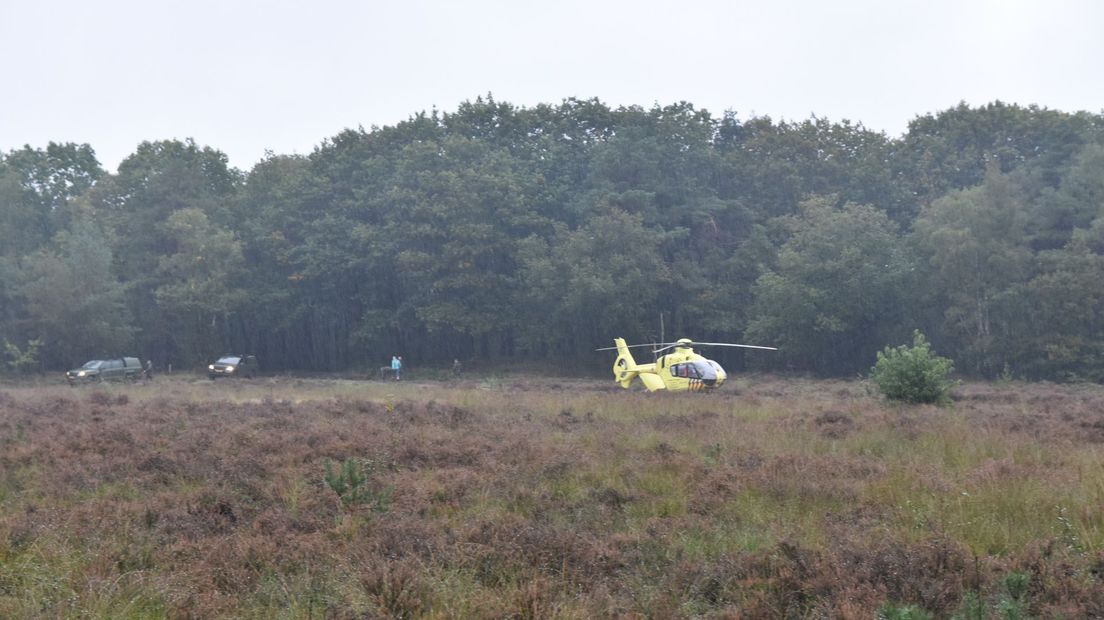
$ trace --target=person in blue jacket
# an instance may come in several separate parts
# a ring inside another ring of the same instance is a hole
[[[401,357],[393,356],[391,364],[391,368],[394,374],[394,380],[397,381],[401,380],[401,368],[402,366]]]

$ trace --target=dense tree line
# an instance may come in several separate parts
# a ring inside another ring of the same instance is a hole
[[[778,355],[717,352],[726,364],[841,374],[865,371],[883,346],[907,342],[918,328],[965,373],[1060,379],[1104,380],[1104,116],[994,103],[977,109],[965,105],[913,119],[905,135],[895,139],[857,124],[814,118],[796,123],[713,114],[688,104],[613,108],[589,99],[523,109],[487,96],[447,113],[420,113],[393,127],[345,130],[305,157],[271,155],[247,172],[232,169],[222,152],[187,141],[145,142],[111,174],[103,170],[89,145],[57,144],[0,154],[0,337],[11,365],[33,348],[41,368],[60,369],[93,357],[126,352],[187,368],[226,351],[253,351],[271,368],[332,370],[373,366],[397,352],[420,364],[453,359],[546,359],[589,368],[609,362],[591,351],[618,336],[641,342],[665,336],[778,345]]]

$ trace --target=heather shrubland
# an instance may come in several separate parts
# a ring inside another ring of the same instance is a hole
[[[29,385],[0,387],[0,617],[489,618],[692,617],[1088,617],[1104,615],[1104,395],[1098,386],[961,384],[948,407],[887,403],[862,383],[758,378],[709,395],[651,395],[584,381],[506,378],[492,382],[395,383],[286,379],[216,383],[161,379],[151,384],[75,388]]]

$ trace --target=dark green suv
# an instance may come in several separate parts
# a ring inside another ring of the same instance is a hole
[[[80,368],[67,371],[66,376],[68,383],[73,384],[111,380],[133,380],[140,377],[142,370],[140,361],[134,357],[119,358],[103,360],[93,360],[86,363]]]
[[[252,355],[228,355],[220,358],[215,362],[208,366],[208,377],[213,380],[220,377],[240,377],[251,378],[255,377],[258,371],[258,365],[256,357]]]

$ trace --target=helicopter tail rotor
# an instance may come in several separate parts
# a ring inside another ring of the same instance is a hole
[[[652,391],[665,389],[664,382],[654,374],[646,372],[642,375],[640,367],[635,361],[628,347],[623,338],[616,338],[615,342],[618,355],[614,362],[613,371],[616,381],[627,390],[638,376],[647,388]],[[649,368],[654,367],[649,364]]]
[[[615,380],[619,382],[623,388],[627,389],[638,374],[637,365],[623,338],[616,338],[615,342],[618,355],[614,362],[613,369]]]

